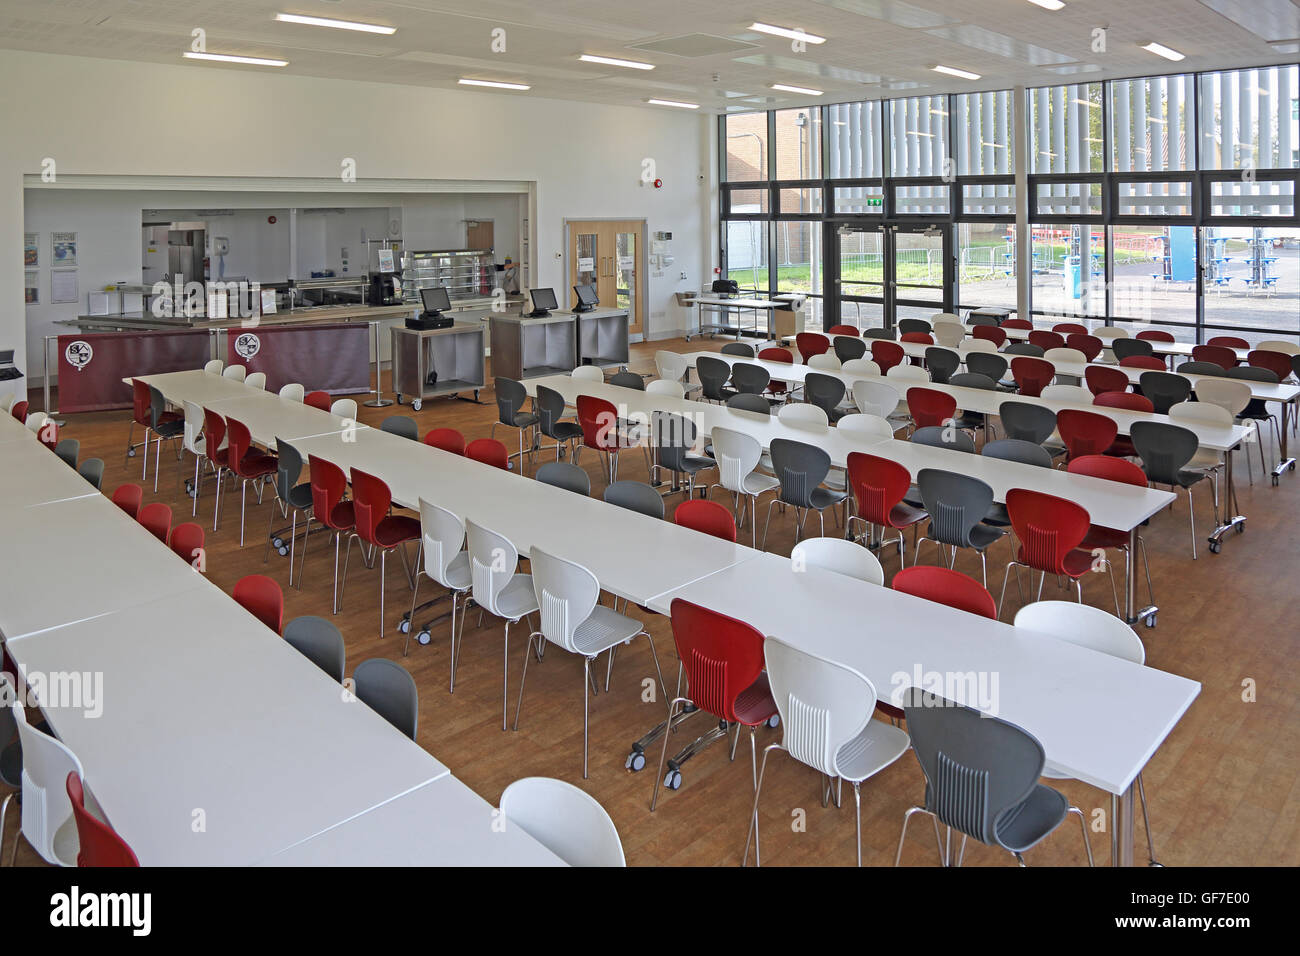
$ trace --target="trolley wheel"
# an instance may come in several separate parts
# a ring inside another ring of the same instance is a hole
[[[680,771],[670,769],[666,775],[663,784],[665,788],[672,790],[680,790],[682,779]]]
[[[625,761],[625,768],[633,772],[638,772],[645,768],[646,758],[644,752],[638,751],[631,751]]]
[[[767,726],[770,728],[777,728],[780,724],[780,719],[779,714],[774,714],[767,720]]]
[[[405,634],[410,632],[411,628],[411,622],[409,617],[404,616],[397,626],[399,633]]]
[[[1275,487],[1279,485],[1279,475],[1273,475],[1271,480],[1271,484]]]
[[[1209,540],[1209,549],[1211,553],[1216,554],[1221,552],[1222,544],[1217,540]]]
[[[395,399],[397,405],[403,405],[403,398],[401,393],[395,393]]]
[[[283,547],[285,543],[283,538],[277,535],[272,538],[272,543],[275,548],[279,549]]]
[[[282,557],[287,557],[289,553],[289,549],[286,544],[282,544],[277,548],[278,554]]]
[[[431,643],[431,632],[427,629],[423,629],[417,633],[416,638],[417,643],[421,645],[427,645]]]
[[[417,412],[421,410],[422,406],[422,399],[414,399],[411,404],[412,409]]]
[[[127,456],[132,458],[136,456],[136,448],[129,448],[127,452]]]
[[[1157,624],[1157,614],[1151,614],[1145,619],[1145,623],[1148,628],[1155,628]]]
[[[1244,522],[1237,524],[1235,529],[1237,534],[1244,534],[1246,527]]]

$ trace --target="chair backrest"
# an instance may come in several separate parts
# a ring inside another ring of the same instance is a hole
[[[142,380],[132,378],[133,419],[135,423],[147,427],[151,426],[151,419],[150,415],[151,403],[150,385]],[[24,405],[24,416],[20,417],[15,413],[15,417],[21,421],[25,419],[26,409]]]
[[[925,468],[917,473],[917,483],[926,510],[930,517],[927,535],[938,543],[959,547],[972,547],[970,533],[989,513],[993,500],[993,490],[988,484],[974,477],[939,469]]]
[[[1125,338],[1129,336],[1128,330],[1120,327],[1109,326],[1099,326],[1092,331],[1092,335],[1103,340],[1107,345],[1112,344],[1114,339]]]
[[[1014,531],[1021,544],[1021,558],[1030,568],[1054,574],[1065,574],[1065,557],[1080,544],[1090,528],[1090,516],[1084,508],[1072,501],[1026,489],[1014,488],[1007,492],[1006,507]]]
[[[73,814],[66,786],[67,774],[75,772],[80,778],[85,774],[76,755],[62,742],[28,724],[22,705],[16,698],[10,705],[17,728],[22,758],[21,833],[44,860],[55,865],[71,861],[60,861],[55,851],[55,836],[59,829]]]
[[[664,508],[663,499],[657,490],[648,484],[637,481],[625,480],[611,483],[605,488],[604,499],[607,503],[659,519],[664,518]]]
[[[950,349],[936,346],[925,349],[925,364],[929,372],[932,381],[941,384],[948,382],[950,378],[959,368],[961,364],[960,354]]]
[[[65,785],[77,831],[79,848],[77,859],[77,867],[139,867],[139,862],[133,851],[112,828],[93,815],[85,806],[84,791],[81,778],[77,772],[69,771],[66,778]]]
[[[466,445],[464,437],[457,429],[446,427],[434,428],[426,433],[423,439],[423,443],[432,447],[458,455],[464,455]]]
[[[975,325],[971,331],[971,338],[992,342],[996,348],[1000,348],[1007,342],[1007,335],[1006,331],[997,326],[987,325]]]
[[[121,485],[113,492],[112,501],[134,519],[138,516],[143,501],[143,487],[137,484],[128,483]]]
[[[998,353],[998,346],[994,342],[987,339],[977,338],[968,338],[963,341],[962,345],[968,354],[974,353],[985,354],[994,354]],[[1008,346],[1009,350],[1015,346]]]
[[[98,490],[102,490],[102,486],[105,464],[101,458],[90,458],[80,463],[78,467],[79,473]]]
[[[303,470],[304,462],[301,454],[296,447],[285,440],[277,437],[276,441],[277,455],[277,468],[275,484],[276,496],[283,502],[287,502],[291,491],[298,484]]]
[[[11,407],[10,412],[12,417],[19,422],[25,422],[28,413],[29,403],[26,399],[14,403]]]
[[[906,353],[900,344],[887,340],[876,340],[871,343],[871,353],[872,359],[886,375],[892,369],[905,361]]]
[[[1042,347],[1025,342],[1008,345],[1004,354],[1011,357],[1020,356],[1039,358],[1043,358],[1045,351]]]
[[[439,585],[450,588],[449,569],[464,547],[466,536],[465,526],[456,514],[421,497],[418,501],[421,529],[421,544],[423,567],[426,574]]]
[[[305,394],[305,387],[300,383],[288,383],[281,387],[278,394],[280,398],[300,403],[304,402]]]
[[[751,412],[770,416],[773,408],[767,398],[758,394],[741,393],[730,396],[725,402],[728,408]]]
[[[898,321],[897,326],[900,334],[930,333],[933,327],[929,321],[923,319],[905,318]]]
[[[1130,461],[1119,457],[1104,455],[1091,455],[1072,459],[1069,463],[1067,469],[1070,473],[1111,481],[1115,481],[1140,487],[1146,487],[1149,482],[1144,471],[1137,465]]]
[[[1008,360],[1003,356],[991,353],[971,352],[966,355],[966,366],[969,372],[985,375],[996,382],[1001,381],[1006,374],[1008,367]]]
[[[735,519],[727,508],[717,502],[700,499],[692,499],[681,502],[674,511],[673,518],[675,524],[735,543],[737,537],[737,531]]]
[[[1183,375],[1206,375],[1220,377],[1226,375],[1223,366],[1212,362],[1198,361],[1188,361],[1177,365],[1176,373]]]
[[[1172,333],[1162,330],[1145,330],[1137,333],[1136,339],[1148,342],[1154,342],[1171,343],[1175,342],[1175,338]]]
[[[688,470],[686,461],[696,442],[697,432],[694,422],[687,416],[659,411],[653,411],[651,417],[651,441],[656,451],[657,461],[661,467],[679,472]],[[762,402],[765,408],[768,402],[760,396],[747,396]]]
[[[934,340],[931,334],[927,332],[906,332],[901,334],[899,339],[900,343],[919,344],[930,346],[934,345]]]
[[[831,347],[831,340],[824,335],[812,332],[799,332],[795,338],[796,347],[804,364],[813,356],[828,352]]]
[[[247,368],[242,365],[232,364],[224,368],[222,372],[223,377],[239,382],[246,381]]]
[[[502,469],[509,469],[509,453],[505,445],[498,440],[490,438],[479,438],[468,443],[464,453],[467,458]]]
[[[1051,455],[1040,444],[1017,439],[1009,438],[992,441],[985,444],[981,450],[982,456],[1041,467],[1050,468],[1052,464]]]
[[[1050,636],[1138,664],[1145,663],[1145,648],[1139,636],[1124,620],[1102,609],[1075,602],[1059,601],[1040,601],[1023,606],[1014,617],[1014,627],[1038,634]]]
[[[331,403],[329,410],[332,415],[353,421],[357,419],[357,403],[355,399],[347,398],[340,398]]]
[[[1068,336],[1072,334],[1078,334],[1083,335],[1088,334],[1088,327],[1082,324],[1065,322],[1053,325],[1052,331],[1063,336]]]
[[[1199,449],[1199,441],[1195,433],[1185,427],[1163,422],[1137,421],[1130,426],[1130,438],[1142,461],[1144,469],[1150,481],[1165,484],[1178,485],[1178,475]]]
[[[815,355],[810,357],[806,364],[810,368],[825,371],[840,371],[842,367],[841,359],[836,355],[828,352]]]
[[[916,444],[974,454],[976,450],[974,439],[966,432],[947,426],[930,426],[916,429],[911,436],[911,441]]]
[[[170,506],[160,502],[153,502],[140,509],[137,519],[142,526],[164,544],[168,542],[171,530],[172,512]]]
[[[1039,330],[1029,331],[1028,340],[1029,344],[1035,345],[1047,351],[1056,348],[1065,347],[1065,336],[1055,331]]]
[[[822,409],[830,419],[845,396],[846,388],[844,380],[836,376],[826,375],[814,372],[808,372],[804,382],[804,392],[808,402]]]
[[[275,580],[265,575],[253,574],[244,577],[237,581],[232,593],[233,599],[277,634],[282,632],[284,602],[282,589]]]
[[[540,429],[545,436],[559,440],[559,436],[556,433],[558,424],[566,412],[566,401],[560,392],[545,386],[538,385],[532,407],[538,417]],[[464,442],[462,437],[461,442],[461,452],[463,455]],[[440,429],[437,431],[453,431],[449,429]]]
[[[384,480],[354,467],[350,471],[350,481],[352,488],[352,500],[356,521],[356,533],[363,542],[372,546],[379,544],[375,530],[388,514],[391,506],[391,491]]]
[[[1281,353],[1289,357],[1300,354],[1300,344],[1284,340],[1264,340],[1257,343],[1255,349],[1263,351],[1272,351]]]
[[[1057,413],[1058,430],[1071,458],[1086,455],[1103,454],[1115,441],[1118,431],[1117,423],[1108,416],[1078,409],[1063,409]]]
[[[783,438],[774,438],[770,444],[770,454],[773,465],[773,471],[780,483],[780,499],[788,504],[803,508],[812,507],[812,493],[825,479],[830,470],[831,462],[829,454],[818,446]]]
[[[246,474],[243,469],[243,460],[250,450],[252,443],[251,432],[247,425],[232,417],[226,418],[230,470],[243,478]]]
[[[1046,350],[1043,356],[1044,360],[1057,364],[1084,364],[1088,361],[1086,355],[1079,350],[1067,347],[1060,347]]]
[[[1215,336],[1208,339],[1206,344],[1212,346],[1226,347],[1232,349],[1248,349],[1250,346],[1247,340],[1238,336]]]
[[[1055,367],[1047,360],[1025,356],[1019,356],[1011,360],[1010,366],[1013,377],[1021,394],[1033,397],[1041,395],[1042,390],[1050,383],[1055,375]]]
[[[203,370],[208,373],[218,375],[222,374],[224,363],[222,359],[212,359],[205,363]]]
[[[1150,399],[1157,414],[1166,414],[1173,405],[1188,399],[1192,390],[1191,381],[1185,377],[1171,372],[1150,370],[1142,373],[1139,379],[1139,384],[1143,395]]]
[[[79,440],[72,438],[64,438],[59,440],[54,450],[57,456],[66,464],[73,469],[77,469],[79,454],[80,444]]]
[[[1048,439],[1056,428],[1056,416],[1051,410],[1043,406],[1031,403],[1008,401],[999,405],[999,417],[1008,438],[1015,438],[1040,444]]]
[[[997,610],[993,597],[980,582],[960,572],[947,568],[915,565],[896,573],[891,585],[894,590],[960,610],[992,619],[997,619]]]
[[[871,340],[894,341],[897,337],[897,330],[892,328],[871,328],[863,331],[862,336],[866,339]]]
[[[842,335],[834,338],[833,343],[835,355],[841,363],[854,360],[860,360],[865,356],[867,349],[867,341],[859,337],[851,337]]]
[[[316,390],[306,394],[303,400],[305,404],[323,411],[330,411],[332,402],[329,392],[322,390]]]
[[[314,518],[324,524],[329,528],[337,530],[352,527],[346,522],[335,518],[335,512],[343,498],[347,488],[347,476],[339,466],[325,459],[309,454],[308,458],[313,504],[312,513]]]
[[[494,380],[494,392],[498,414],[498,422],[515,428],[515,417],[522,414],[527,400],[527,394],[525,386],[520,381],[498,376]]]
[[[244,384],[251,388],[261,390],[265,389],[267,377],[265,372],[258,372],[248,373],[244,380]]]
[[[381,424],[382,431],[415,441],[419,440],[418,426],[414,418],[407,416],[396,415],[386,417]]]
[[[860,517],[873,524],[888,525],[891,510],[901,502],[910,488],[911,477],[906,467],[892,460],[860,452],[849,452],[846,463],[848,484],[852,490],[857,512]]]
[[[657,350],[654,359],[657,373],[660,378],[672,381],[681,381],[687,373],[689,368],[688,360],[681,354],[665,350]]]
[[[1101,338],[1094,335],[1076,333],[1067,336],[1066,347],[1082,354],[1087,362],[1094,362],[1103,351],[1105,344]]]
[[[152,429],[157,429],[167,410],[167,403],[162,391],[155,386],[148,386],[150,399],[149,406],[149,422]]]
[[[1225,377],[1243,380],[1260,382],[1270,384],[1278,384],[1279,380],[1278,376],[1268,369],[1252,366],[1240,365],[1234,368],[1226,370]],[[35,415],[44,413],[32,413]]]
[[[754,348],[747,343],[733,342],[724,344],[721,349],[721,354],[735,355],[750,358],[754,358],[755,354]]]
[[[565,489],[585,496],[590,494],[590,478],[585,470],[566,462],[549,462],[540,466],[536,472],[535,479],[545,484]]]
[[[949,380],[947,384],[956,387],[973,388],[988,391],[997,390],[997,382],[993,379],[986,375],[974,372],[956,373]]]
[[[1291,354],[1282,352],[1257,349],[1248,352],[1247,361],[1249,366],[1266,369],[1274,373],[1280,381],[1286,379],[1292,372]]]
[[[1040,397],[1047,400],[1067,402],[1083,405],[1093,404],[1093,395],[1090,390],[1083,386],[1067,384],[1054,384],[1043,387]]]
[[[696,362],[696,371],[701,383],[701,393],[704,398],[715,401],[721,401],[725,399],[722,389],[730,377],[732,367],[726,361],[710,356],[700,356]]]
[[[907,404],[914,423],[918,428],[938,426],[951,422],[956,410],[956,399],[945,392],[922,387],[914,387],[907,390]]]
[[[732,387],[738,392],[761,395],[766,388],[770,381],[770,375],[766,368],[758,365],[746,362],[737,362],[732,365],[731,372]]]
[[[834,572],[876,585],[884,585],[884,571],[880,562],[872,552],[853,541],[842,538],[825,536],[805,539],[796,544],[791,553],[792,568],[799,573],[811,567]]]
[[[515,781],[502,792],[500,810],[508,825],[513,823],[569,865],[575,867],[619,867],[627,865],[618,832],[608,814],[594,798],[574,785],[553,778],[529,777]]]
[[[977,327],[999,326],[1000,322],[998,317],[990,314],[980,313],[972,310],[967,314],[966,324],[970,326]]]
[[[334,680],[341,683],[345,672],[346,650],[344,639],[337,626],[327,619],[310,615],[304,615],[293,619],[284,626],[284,640],[315,664]]]
[[[353,674],[353,693],[357,699],[368,706],[409,738],[415,740],[418,724],[418,691],[413,676],[398,663],[384,658],[371,658],[358,665]]]
[[[722,427],[714,427],[711,433],[714,454],[717,464],[720,484],[728,491],[743,492],[745,479],[754,471],[762,457],[762,446],[758,439],[746,433]]]
[[[588,447],[603,451],[615,450],[619,447],[617,427],[618,417],[616,408],[611,402],[599,397],[587,395],[579,395],[576,399],[577,417],[583,432],[583,443]]]
[[[1251,387],[1243,382],[1226,379],[1219,380],[1200,379],[1195,386],[1198,401],[1219,405],[1235,417],[1245,410],[1251,399]]]
[[[465,523],[466,536],[471,568],[472,592],[475,602],[494,615],[499,613],[497,600],[501,592],[514,576],[518,563],[519,555],[514,545],[503,536],[466,518]]]
[[[204,409],[196,403],[188,400],[182,401],[184,429],[182,435],[183,448],[193,454],[202,456],[206,454],[206,444],[201,437],[204,426]]]
[[[829,418],[825,410],[817,405],[809,403],[787,403],[779,408],[777,415],[781,423],[795,427],[815,431],[825,431],[829,426]]]
[[[761,360],[779,362],[785,364],[793,364],[794,360],[790,353],[785,348],[772,346],[760,350],[757,357]]]
[[[665,379],[656,379],[645,383],[645,390],[647,394],[656,395],[665,395],[680,399],[685,397],[685,388],[682,382]]]
[[[1154,355],[1154,349],[1149,339],[1141,338],[1148,332],[1141,332],[1137,338],[1125,338],[1115,339],[1111,345],[1111,349],[1119,361],[1134,356],[1145,356],[1150,357]]]
[[[1088,389],[1095,396],[1105,392],[1126,392],[1130,384],[1129,376],[1119,369],[1105,365],[1091,364],[1086,368],[1084,379]]]
[[[1164,361],[1156,356],[1132,355],[1121,359],[1119,363],[1121,367],[1155,371],[1162,371],[1166,368]]]
[[[206,563],[203,553],[205,535],[203,527],[195,522],[187,522],[176,526],[172,529],[169,546],[173,552],[197,570],[202,570]]]
[[[625,370],[621,370],[613,375],[609,380],[609,384],[619,387],[627,388],[639,391],[645,391],[645,380],[639,374]],[[752,348],[750,352],[752,356]]]
[[[669,606],[675,644],[687,681],[692,702],[700,709],[728,722],[739,721],[734,706],[740,694],[755,683],[763,669],[763,635],[752,626],[723,614],[676,597]]]
[[[1201,423],[1226,427],[1232,427],[1235,418],[1224,408],[1213,403],[1201,401],[1187,401],[1175,405],[1170,408],[1168,414],[1172,420]]]
[[[843,363],[840,370],[844,374],[878,377],[882,374],[879,367],[873,360],[863,358],[849,360]]]
[[[921,367],[908,364],[900,364],[892,367],[886,373],[886,378],[907,382],[930,382],[930,377],[928,371]]]
[[[880,416],[868,413],[852,413],[840,419],[836,426],[840,434],[852,435],[873,442],[882,439],[889,439],[893,437],[894,429],[886,419]]]
[[[532,580],[539,609],[540,631],[546,639],[571,652],[578,653],[574,638],[577,630],[591,615],[599,600],[600,586],[596,577],[589,569],[577,563],[554,555],[540,548],[533,548],[529,555]]]
[[[826,334],[832,336],[859,336],[860,332],[859,328],[851,324],[843,323],[845,324],[837,324],[832,326],[828,329]]]
[[[604,382],[605,380],[603,369],[596,365],[592,365],[588,364],[579,366],[573,369],[570,374],[572,379],[596,382]]]
[[[1193,360],[1212,363],[1218,365],[1225,370],[1233,368],[1239,365],[1235,349],[1215,345],[1203,344],[1194,346],[1192,353]]]
[[[894,414],[901,398],[897,389],[887,383],[861,380],[854,382],[852,389],[853,401],[860,412],[871,414],[884,418]]]
[[[960,345],[965,337],[965,329],[959,322],[955,323],[950,321],[940,322],[936,321],[933,327],[933,334],[938,345],[950,348],[954,348]]]

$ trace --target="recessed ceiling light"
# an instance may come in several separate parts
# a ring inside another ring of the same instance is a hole
[[[460,78],[457,82],[461,85],[485,87],[502,89],[526,91],[532,88],[528,85],[509,82],[481,80],[466,78]]]
[[[786,92],[804,94],[812,96],[822,96],[825,91],[782,84],[772,84],[770,89]]]
[[[388,35],[396,33],[396,27],[334,19],[283,13],[278,13],[274,16],[277,21],[305,25],[317,26]]]
[[[1057,11],[1063,8],[1066,4],[1061,0],[1029,0],[1029,2],[1051,11]]]
[[[648,104],[685,109],[698,109],[700,104],[652,98],[647,100]]]
[[[942,65],[933,66],[933,71],[960,78],[971,80],[976,80],[981,79],[981,75],[971,72],[955,68]]]
[[[1185,59],[1185,55],[1180,52],[1156,42],[1151,42],[1142,46],[1142,48],[1154,54],[1175,62]]]
[[[579,61],[643,70],[651,70],[655,68],[653,64],[603,56],[586,54],[579,55]]]
[[[755,22],[750,25],[749,29],[758,32],[795,40],[801,40],[809,43],[820,44],[825,42],[827,38],[796,29],[783,28],[760,22]]]
[[[251,65],[282,67],[289,65],[287,60],[232,55],[205,53],[186,51],[182,55],[186,58],[212,61],[227,62]]]

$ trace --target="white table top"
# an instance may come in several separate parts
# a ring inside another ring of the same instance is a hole
[[[190,570],[203,587],[11,643],[9,649],[24,675],[74,670],[103,675],[102,712],[96,718],[78,708],[45,707],[52,729],[82,760],[88,782],[112,823],[145,865],[240,865],[254,862],[448,773],[447,768],[359,701],[345,700],[344,689],[215,587]],[[147,595],[148,574],[140,574],[136,596]]]
[[[207,406],[219,401],[244,397],[254,393],[267,394],[264,390],[254,389],[242,382],[198,369],[138,376],[139,380],[158,388],[169,402],[179,408],[183,399],[195,402],[201,406]],[[124,377],[123,382],[129,385],[133,377]]]
[[[0,410],[0,444],[15,442],[35,441],[35,435],[31,430],[27,429],[24,423],[18,421],[8,411]]]
[[[692,298],[692,303],[700,305],[724,306],[745,309],[785,309],[790,308],[790,300],[786,299],[730,298],[712,295],[697,295]]]
[[[264,394],[220,401],[212,409],[227,418],[233,418],[247,425],[254,440],[269,448],[274,448],[277,437],[292,442],[302,438],[329,435],[341,436],[366,430],[368,426],[298,402]]]
[[[871,679],[882,699],[915,683],[918,670],[924,686],[929,672],[954,676],[942,694],[1022,726],[1041,741],[1049,761],[1074,777],[1112,793],[1123,793],[1200,692],[1199,683],[1048,637],[1034,635],[1005,624],[820,569],[794,573],[788,558],[764,553],[741,567],[728,569],[651,602],[651,609],[667,615],[673,598],[678,596],[747,622],[765,634],[778,636],[809,652],[852,666]],[[977,682],[984,675],[983,694]]]
[[[498,811],[454,776],[445,776],[387,802],[261,861],[263,866],[565,866],[564,862],[523,830],[498,817]]]
[[[1,452],[5,459],[5,468],[0,471],[0,504],[25,507],[84,497],[99,496],[97,489],[47,447],[37,441],[25,442],[14,441]]]

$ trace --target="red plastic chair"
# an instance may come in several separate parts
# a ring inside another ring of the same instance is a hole
[[[142,505],[143,495],[143,487],[136,484],[123,484],[113,492],[112,501],[134,519],[138,517]]]
[[[1067,337],[1073,334],[1087,335],[1090,332],[1086,326],[1078,323],[1058,323],[1053,326],[1051,331],[1057,334]]]
[[[396,550],[401,555],[410,586],[415,588],[411,564],[404,546],[407,542],[421,540],[421,526],[418,519],[410,516],[389,514],[391,503],[391,491],[382,479],[353,468],[350,473],[353,495],[352,503],[356,520],[355,529],[349,538],[344,565],[344,584],[351,545],[354,538],[371,549],[367,566],[373,567],[376,549],[380,559],[379,602],[380,636],[384,634],[384,600],[387,554]]]
[[[128,436],[126,456],[133,455],[134,449],[143,445],[146,452],[144,464],[145,474],[142,474],[142,480],[147,474],[147,458],[149,435],[152,427],[151,412],[151,393],[148,383],[132,378],[132,394],[133,402],[132,421]],[[181,420],[183,416],[175,412],[164,412],[160,418],[159,424]],[[134,429],[137,424],[144,428],[145,442],[132,444]]]
[[[1247,358],[1247,364],[1252,367],[1265,369],[1277,375],[1279,383],[1284,381],[1292,374],[1292,365],[1290,356],[1283,353],[1266,350],[1255,349],[1249,352]]]
[[[1003,320],[1000,326],[1003,329],[1010,329],[1026,331],[1033,331],[1033,325],[1031,321],[1017,318]]]
[[[1151,370],[1162,371],[1166,370],[1166,365],[1163,360],[1154,356],[1134,355],[1123,358],[1118,365],[1125,368],[1136,368],[1144,370]]]
[[[668,727],[672,726],[678,708],[690,704],[720,720],[749,727],[752,763],[757,766],[755,729],[768,721],[778,712],[764,670],[763,635],[750,625],[677,597],[669,605],[673,634],[690,697],[677,697],[670,704]],[[660,766],[654,780],[650,810],[654,811],[664,774],[668,745],[675,735],[665,732]],[[715,731],[700,742],[726,738],[726,732]]]
[[[29,403],[26,399],[14,403],[10,410],[12,417],[21,423],[25,423],[29,407]]]
[[[1040,396],[1044,388],[1051,383],[1055,375],[1055,368],[1053,364],[1043,359],[1030,356],[1017,356],[1010,362],[1010,368],[1020,394],[1033,397]]]
[[[727,508],[716,502],[700,499],[681,502],[674,511],[673,520],[678,525],[732,542],[737,541],[737,531],[735,519]]]
[[[139,862],[133,851],[112,828],[89,812],[85,806],[83,783],[75,770],[67,775],[65,786],[72,808],[79,844],[77,867],[139,867]]]
[[[942,426],[953,419],[956,409],[956,399],[947,393],[932,389],[918,386],[907,389],[906,398],[909,411],[916,428]]]
[[[1142,340],[1154,342],[1172,343],[1176,341],[1173,334],[1162,330],[1145,330],[1136,334],[1135,338]]]
[[[870,351],[872,359],[879,367],[882,375],[887,373],[890,369],[904,362],[906,357],[905,351],[899,343],[886,340],[872,340]]]
[[[332,400],[330,393],[322,390],[318,390],[307,393],[304,397],[304,404],[327,412],[331,410]]]
[[[903,333],[900,337],[900,342],[907,343],[930,345],[934,345],[934,340],[931,334],[923,332],[909,332]]]
[[[172,529],[169,546],[174,553],[192,566],[201,571],[205,570],[204,544],[205,538],[203,529],[198,523],[190,522],[179,525]]]
[[[622,448],[619,435],[617,409],[611,402],[594,396],[580,395],[576,399],[577,419],[583,431],[582,446],[593,449],[605,459],[604,475],[608,484],[617,480],[618,453]]]
[[[37,441],[52,451],[55,451],[59,442],[59,425],[55,422],[47,420],[45,424],[41,426],[37,433]]]
[[[1063,335],[1055,331],[1035,330],[1028,335],[1028,342],[1041,348],[1046,352],[1051,349],[1065,347],[1066,341]]]
[[[1040,598],[1043,582],[1048,574],[1065,576],[1075,583],[1079,602],[1082,603],[1080,578],[1092,569],[1093,553],[1079,548],[1091,527],[1088,512],[1077,504],[1066,499],[1025,489],[1014,488],[1007,492],[1006,508],[1016,537],[1020,543],[1015,559],[1007,564],[998,608],[1000,613],[1011,568],[1018,565],[1042,572],[1039,589]]]
[[[1124,391],[1104,391],[1094,397],[1093,404],[1099,407],[1110,407],[1150,413],[1154,413],[1154,406],[1150,399],[1142,395]]]
[[[759,360],[790,364],[794,363],[793,357],[786,349],[778,347],[771,347],[760,350],[757,356]],[[772,380],[766,388],[766,392],[774,396],[783,396],[788,390],[788,383]]]
[[[347,489],[347,476],[339,466],[325,459],[309,454],[308,458],[312,496],[312,518],[321,523],[334,540],[334,586],[333,613],[337,614],[339,609],[338,581],[339,577],[339,543],[342,534],[354,531],[356,521],[353,501],[343,500]],[[309,533],[304,538],[299,577],[301,583]]]
[[[278,635],[282,633],[284,599],[280,585],[273,579],[265,575],[251,574],[240,579],[235,585],[232,595],[235,601]]]
[[[1082,457],[1072,460],[1067,467],[1070,473],[1142,487],[1148,486],[1148,479],[1142,468],[1132,462],[1119,458],[1103,455]],[[1098,549],[1123,551],[1126,559],[1125,581],[1128,577],[1129,563],[1133,558],[1130,552],[1130,537],[1129,532],[1092,525],[1079,547],[1093,553]],[[1151,607],[1155,605],[1148,558],[1144,542],[1139,533],[1136,537],[1141,550],[1145,568]],[[1118,598],[1115,594],[1116,614],[1120,615]]]
[[[163,543],[167,544],[171,534],[172,510],[167,504],[155,502],[143,507],[140,511],[137,518],[138,522]]]
[[[470,442],[466,447],[464,453],[467,458],[503,469],[509,469],[509,453],[504,444],[497,440],[489,438],[481,438]]]
[[[213,531],[217,531],[221,501],[220,485],[224,472],[228,470],[230,450],[226,437],[227,428],[225,419],[219,414],[204,407],[204,435],[206,455],[216,474],[218,493],[215,501]]]
[[[906,467],[892,460],[860,452],[850,452],[846,462],[848,482],[854,502],[854,512],[847,524],[850,530],[854,520],[867,524],[869,533],[874,537],[874,526],[898,530],[899,536],[892,541],[879,541],[880,548],[892,543],[897,543],[901,567],[904,562],[905,548],[902,531],[927,518],[928,513],[903,502],[911,485],[911,476]]]
[[[227,418],[226,423],[228,435],[227,468],[241,483],[241,512],[240,547],[244,544],[246,489],[248,481],[259,481],[257,488],[258,503],[261,502],[262,482],[278,470],[278,457],[252,448],[251,434],[247,426],[234,418]],[[219,473],[216,508],[219,508],[221,478]]]
[[[1077,409],[1063,409],[1057,413],[1058,432],[1067,449],[1069,459],[1086,456],[1103,454],[1113,445],[1118,433],[1118,427],[1114,420],[1104,415]]]
[[[464,455],[466,450],[466,444],[463,434],[456,429],[443,427],[430,430],[423,436],[423,441],[426,445],[459,455]]]
[[[1088,362],[1094,362],[1104,349],[1105,345],[1101,339],[1094,335],[1081,333],[1067,335],[1066,346],[1077,350],[1084,354]]]
[[[1248,341],[1243,338],[1236,336],[1215,336],[1207,340],[1206,345],[1222,347],[1232,349],[1249,349],[1250,345]]]
[[[1222,346],[1205,344],[1195,346],[1192,351],[1192,360],[1208,362],[1218,365],[1226,371],[1235,367],[1239,364],[1237,355],[1234,349]]]
[[[840,335],[844,335],[856,337],[860,337],[860,331],[856,326],[845,324],[839,324],[831,327],[826,334],[831,336]]]
[[[831,347],[831,340],[823,335],[810,332],[801,332],[796,335],[796,347],[800,355],[803,364],[807,364],[808,360],[813,356],[826,353]],[[856,329],[852,334],[857,335]]]
[[[1129,377],[1119,369],[1111,366],[1091,364],[1085,370],[1085,383],[1094,396],[1109,392],[1127,392],[1131,383]]]
[[[965,574],[947,568],[928,566],[915,566],[899,571],[894,577],[891,585],[894,590],[970,613],[993,619],[997,618],[997,610],[990,592],[979,582]]]
[[[971,337],[991,341],[999,350],[1006,342],[1008,337],[1006,332],[1002,327],[978,325],[971,328]]]

